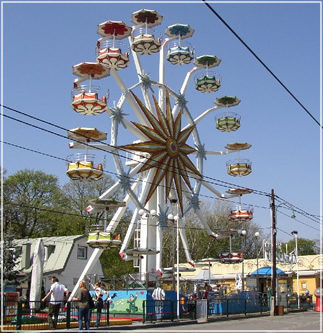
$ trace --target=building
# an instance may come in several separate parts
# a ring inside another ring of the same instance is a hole
[[[258,279],[258,289],[265,293],[271,286],[271,276],[261,276],[253,273],[257,272],[257,268],[259,269],[272,266],[272,262],[262,258],[257,259],[247,259],[238,263],[221,263],[218,261],[210,263],[206,262],[204,268],[200,263],[195,272],[182,272],[181,277],[189,280],[196,281],[196,277],[201,275],[201,271],[204,271],[204,281],[208,282],[208,272],[212,275],[211,284],[216,283],[224,285],[228,293],[236,290],[237,280],[242,276],[245,290],[255,288],[257,286],[247,285],[248,277],[252,277]],[[282,292],[297,293],[297,272],[299,279],[299,295],[305,294],[306,289],[313,295],[314,290],[320,286],[322,275],[323,256],[319,255],[298,256],[298,271],[296,263],[290,264],[277,262],[277,269],[283,271],[283,274],[277,276],[278,280],[278,286]],[[180,266],[188,267],[188,264]]]
[[[54,274],[59,280],[63,284],[71,291],[72,291],[91,255],[94,249],[87,245],[87,235],[79,235],[75,236],[49,237],[42,237],[45,249],[45,259],[43,271],[43,282],[45,293],[50,289],[51,282],[51,278]],[[30,238],[28,239],[19,239],[15,241],[15,245],[21,249],[21,256],[20,267],[22,270],[22,274],[21,295],[26,296],[28,286],[28,282],[32,269],[32,261],[34,248],[39,238]],[[103,270],[99,260],[88,273],[87,276],[93,282],[103,277]]]

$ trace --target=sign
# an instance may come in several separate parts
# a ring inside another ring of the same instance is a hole
[[[17,309],[19,298],[19,292],[5,292],[4,295],[5,300],[6,298],[5,307],[5,317],[8,318],[6,319],[15,317],[17,314]]]
[[[236,279],[235,286],[236,290],[242,290],[242,283],[243,283],[241,274],[236,274],[236,276],[235,281]]]
[[[280,263],[295,264],[297,263],[296,255],[292,252],[288,254],[289,253],[276,252],[276,261]],[[272,261],[272,247],[271,242],[264,242],[263,246],[264,252],[264,259],[267,261]]]
[[[247,276],[246,281],[247,288],[251,289],[252,288],[256,288],[257,286],[257,278],[255,277],[248,277]]]

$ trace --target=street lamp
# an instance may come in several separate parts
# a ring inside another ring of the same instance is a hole
[[[138,212],[141,218],[141,222],[144,220],[146,220],[146,238],[145,242],[146,244],[145,253],[146,251],[145,260],[145,272],[146,288],[148,291],[149,283],[149,260],[148,262],[149,244],[148,239],[150,220],[155,217],[156,217],[157,213],[156,210],[152,210],[149,212],[143,209],[140,209]],[[142,267],[141,274],[143,270],[143,268]]]
[[[239,230],[238,233],[239,231],[240,235],[244,237],[243,248],[243,252],[245,248],[245,237],[247,233],[247,231],[245,230]],[[244,259],[243,257],[242,266],[242,291],[244,291]]]
[[[176,275],[177,281],[177,318],[179,321],[180,316],[179,305],[179,292],[180,288],[179,273],[179,226],[178,221],[179,223],[179,218],[178,213],[175,217],[173,214],[169,214],[168,217],[168,219],[174,222],[176,221],[176,242],[177,260],[177,264],[176,271],[177,277]]]
[[[298,241],[297,243],[298,237],[298,232],[295,230],[290,233],[294,236],[295,240],[295,250],[296,262],[297,280],[297,285],[298,303],[298,309],[300,308],[300,304],[299,285],[299,275],[298,258]]]
[[[258,265],[258,259],[259,255],[258,250],[258,238],[260,235],[259,231],[255,232],[254,236],[255,236],[257,241],[256,244],[256,256],[257,254],[256,263],[257,268],[256,279],[256,284],[257,292],[259,292],[259,287],[258,268],[259,270]]]

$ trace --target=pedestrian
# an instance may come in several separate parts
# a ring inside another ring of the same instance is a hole
[[[65,294],[65,299],[67,299],[69,294],[69,292],[67,288],[62,284],[60,284],[58,279],[56,276],[52,276],[51,283],[52,281],[51,287],[49,291],[46,296],[41,301],[45,302],[48,297],[50,297],[48,313],[48,320],[50,329],[56,329],[57,325],[58,317],[60,308],[64,301],[64,292]]]
[[[107,300],[109,297],[109,292],[105,290],[105,286],[104,284],[100,282],[96,282],[94,286],[93,286],[95,291],[93,299],[95,304],[95,307],[97,315],[96,320],[95,327],[100,327],[101,313],[104,306],[103,296],[106,294]]]
[[[90,323],[90,308],[89,304],[91,297],[91,296],[84,280],[81,280],[79,284],[79,288],[72,300],[78,302],[78,322],[79,330],[83,330],[83,320],[84,318],[85,329],[89,331]]]
[[[163,305],[164,300],[165,302],[165,291],[158,285],[160,284],[156,284],[156,288],[154,290],[152,294],[152,297],[155,302],[155,311],[156,319],[162,319]]]

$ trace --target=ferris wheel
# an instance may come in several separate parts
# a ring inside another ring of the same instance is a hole
[[[78,77],[74,82],[72,109],[83,115],[95,115],[108,114],[111,120],[110,145],[101,141],[107,134],[95,128],[77,128],[69,131],[69,137],[75,141],[70,143],[70,148],[84,151],[83,155],[79,153],[69,165],[67,175],[72,179],[95,181],[101,179],[104,171],[101,163],[96,166],[89,151],[101,150],[111,152],[117,177],[117,181],[87,208],[90,213],[116,208],[116,212],[108,223],[106,220],[104,226],[91,233],[89,244],[96,248],[84,270],[81,279],[96,261],[104,249],[119,245],[121,259],[139,261],[141,273],[155,272],[162,275],[163,233],[168,224],[169,214],[173,214],[176,219],[187,262],[194,267],[195,263],[190,254],[185,233],[185,215],[192,209],[211,238],[218,235],[211,230],[199,205],[199,197],[202,186],[220,198],[231,198],[250,193],[250,191],[232,189],[226,194],[220,192],[203,179],[204,163],[206,155],[224,155],[237,152],[239,159],[231,161],[227,167],[228,173],[233,176],[245,176],[251,173],[251,163],[240,160],[239,151],[251,148],[248,143],[240,143],[228,144],[225,151],[212,151],[206,150],[198,131],[198,124],[211,113],[223,109],[216,115],[216,128],[223,132],[236,131],[240,126],[240,116],[230,110],[241,102],[237,97],[225,96],[216,98],[213,106],[194,118],[188,107],[186,93],[189,83],[194,80],[195,88],[202,93],[215,93],[221,88],[221,78],[214,70],[222,61],[214,55],[203,55],[194,58],[194,52],[185,40],[194,34],[194,29],[186,24],[175,24],[167,27],[165,33],[167,37],[163,40],[154,36],[152,28],[161,24],[163,17],[154,10],[143,9],[131,14],[132,27],[121,21],[107,21],[99,24],[97,32],[102,36],[97,42],[97,62],[85,62],[73,66],[73,74]],[[97,87],[93,85],[93,80],[100,80],[111,76],[120,89],[121,95],[117,103],[112,107],[107,104],[108,96],[99,97]],[[167,82],[165,72],[166,60],[175,67],[193,64],[184,78],[178,94]],[[142,63],[145,58],[159,52],[158,78],[151,78],[144,70]],[[128,206],[135,207],[125,236],[123,240],[115,232]],[[122,71],[131,64],[132,60],[140,81],[128,88],[122,78]],[[137,139],[127,144],[119,144],[122,129],[131,132]],[[125,193],[122,202],[110,201],[118,189]],[[239,220],[249,221],[252,215],[247,212],[247,217],[240,212],[231,216]],[[121,40],[129,41],[132,58],[129,53],[121,50]],[[136,120],[128,121],[129,109]],[[88,80],[88,85],[82,84]]]

